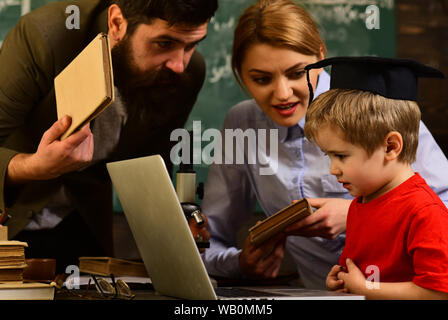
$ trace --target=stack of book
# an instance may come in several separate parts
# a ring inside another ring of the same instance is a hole
[[[27,247],[27,243],[23,242],[15,241],[0,241],[0,283],[9,282],[7,283],[16,282],[23,282],[23,271],[26,266],[25,259],[25,247]]]
[[[0,241],[0,300],[50,300],[54,299],[54,283],[48,284],[47,283],[31,282],[24,281],[23,274],[26,266],[25,253],[25,249],[28,245],[24,242],[14,241]]]

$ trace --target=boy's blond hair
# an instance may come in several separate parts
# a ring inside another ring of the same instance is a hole
[[[365,149],[369,157],[381,145],[389,132],[396,131],[402,135],[403,141],[403,148],[397,159],[402,162],[413,163],[415,160],[418,143],[419,127],[421,115],[418,104],[414,101],[389,99],[373,93],[359,90],[339,89],[332,89],[318,96],[310,105],[306,115],[305,134],[309,141],[315,140],[319,128],[328,124],[336,128],[341,129],[344,135],[344,139],[353,144],[358,145]]]

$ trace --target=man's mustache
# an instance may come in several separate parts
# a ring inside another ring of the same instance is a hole
[[[183,78],[182,74],[178,74],[164,67],[162,70],[156,71],[141,74],[130,81],[132,87],[134,88],[151,87],[155,86],[164,85],[176,84],[180,82]]]

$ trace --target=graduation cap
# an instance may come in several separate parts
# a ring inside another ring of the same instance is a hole
[[[325,59],[315,63],[306,66],[308,84],[310,91],[310,104],[313,99],[313,90],[309,78],[309,70],[321,68],[332,65],[331,73],[330,89],[354,89],[371,92],[391,99],[408,100],[417,101],[417,81],[419,77],[440,78],[446,77],[441,71],[409,59],[386,58],[369,56],[364,57],[337,57]]]

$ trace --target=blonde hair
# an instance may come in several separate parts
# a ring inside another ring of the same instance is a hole
[[[358,90],[338,89],[332,89],[320,95],[310,104],[306,115],[305,134],[309,141],[315,140],[320,127],[328,124],[341,130],[344,134],[344,139],[349,142],[361,146],[370,155],[381,145],[389,132],[396,131],[402,135],[403,141],[403,148],[397,159],[402,162],[413,163],[415,160],[418,143],[419,128],[421,115],[418,104],[414,101],[389,99],[373,93]]]
[[[237,80],[241,86],[240,74],[242,62],[247,51],[252,45],[262,43],[271,45],[277,47],[285,47],[305,55],[311,55],[320,57],[321,51],[326,52],[326,47],[319,33],[317,26],[309,14],[302,8],[290,0],[259,0],[258,2],[246,9],[240,18],[234,32],[234,39],[232,53],[232,69]]]

